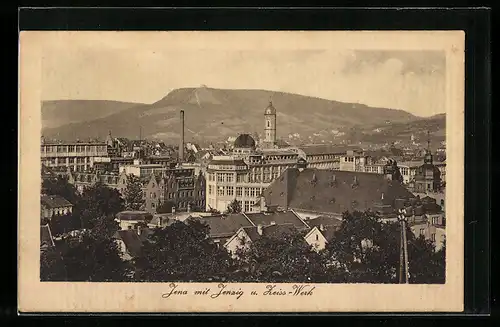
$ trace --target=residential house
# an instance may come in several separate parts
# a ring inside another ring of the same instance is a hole
[[[434,220],[434,222],[439,222],[434,224],[432,219],[438,219],[440,218],[431,216],[425,221],[420,223],[410,224],[410,228],[416,237],[423,236],[427,240],[429,240],[433,242],[435,246],[435,250],[437,251],[441,249],[445,241],[446,235],[445,226],[439,223],[440,220]]]
[[[260,225],[254,226],[242,227],[231,237],[224,243],[224,247],[236,258],[238,250],[244,250],[249,248],[252,242],[254,242],[262,237],[277,238],[281,238],[288,234],[293,234],[297,232],[294,224],[274,224],[265,226],[258,224]]]
[[[72,171],[68,172],[68,182],[73,185],[74,185],[78,192],[82,193],[85,188],[90,187],[99,182],[103,185],[110,188],[120,190],[120,186],[119,181],[120,177],[115,173],[111,172],[102,172],[94,170],[82,171],[84,172]]]
[[[73,204],[64,198],[60,196],[56,195],[42,195],[41,198],[41,219],[47,218],[49,219],[56,215],[56,216],[60,216],[72,213]]]
[[[229,214],[227,215],[217,215],[201,217],[193,217],[196,219],[205,224],[209,226],[209,236],[214,242],[220,246],[223,246],[227,240],[233,236],[241,227],[249,227],[256,226],[243,214]]]
[[[335,233],[340,227],[342,222],[339,218],[325,216],[321,216],[314,219],[308,219],[305,221],[311,229],[306,235],[305,238],[306,242],[312,246],[315,250],[319,251],[323,250],[326,246],[328,242],[332,241]]]
[[[135,229],[139,224],[143,224],[147,225],[153,218],[152,214],[146,211],[122,211],[117,214],[115,219],[119,224],[121,230]]]

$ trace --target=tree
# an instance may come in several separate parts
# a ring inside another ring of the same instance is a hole
[[[56,248],[52,247],[40,252],[40,281],[62,281],[66,280],[66,276],[65,267],[61,255]]]
[[[124,192],[124,197],[126,209],[131,210],[141,210],[143,207],[145,202],[144,199],[144,193],[142,189],[142,183],[139,177],[132,174],[127,175],[127,183],[126,188]]]
[[[246,282],[315,282],[324,282],[338,280],[339,275],[334,267],[328,267],[326,258],[322,253],[318,253],[312,250],[312,247],[305,242],[303,235],[298,233],[287,233],[278,237],[270,237],[264,236],[252,242],[248,248],[240,248],[236,253],[239,265],[239,271],[245,272],[237,277]]]
[[[120,193],[116,190],[108,187],[100,183],[96,183],[90,187],[84,189],[81,200],[75,208],[73,214],[80,218],[81,224],[81,228],[92,229],[95,225],[98,219],[105,217],[113,219],[117,213],[124,210],[123,199],[120,197]]]
[[[169,200],[169,201],[162,202],[157,208],[157,212],[158,214],[167,213],[171,213],[173,208],[175,208],[175,204],[174,202]]]
[[[326,246],[333,262],[346,270],[346,278],[347,282],[382,283],[399,283],[400,251],[400,236],[401,224],[390,222],[383,223],[380,218],[373,212],[356,212],[351,213],[347,212],[343,214],[343,221],[340,228],[335,235],[335,240]],[[407,236],[409,263],[410,283],[433,283],[440,278],[432,277],[440,268],[432,243],[422,238],[416,238],[411,229],[407,227]]]
[[[217,246],[208,237],[209,227],[198,220],[189,219],[184,222],[178,221],[169,226],[162,229],[157,228],[150,238],[151,242],[145,242],[139,257],[134,260],[136,268],[136,280],[141,281],[148,281],[152,282],[167,281],[197,282],[224,281],[234,267],[232,260],[226,250]]]
[[[72,213],[68,213],[64,215],[54,215],[48,222],[53,235],[61,235],[72,230],[76,229],[78,228],[74,228],[73,217]]]
[[[113,238],[96,226],[96,229],[84,233],[79,240],[66,239],[64,245],[63,260],[67,276],[67,280],[71,281],[116,282],[125,281],[129,272],[127,268],[127,264],[121,259],[118,247]]]
[[[242,209],[240,202],[235,199],[228,205],[226,212],[227,213],[241,213]]]
[[[80,198],[76,189],[73,185],[68,182],[68,177],[58,176],[56,177],[43,180],[42,185],[42,191],[41,189],[42,194],[52,195],[56,195],[60,196],[64,198],[74,205],[78,202]]]

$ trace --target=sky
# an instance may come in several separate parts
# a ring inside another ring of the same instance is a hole
[[[206,86],[213,88],[244,89],[261,89],[294,93],[350,103],[361,103],[369,106],[402,109],[418,116],[429,116],[445,112],[445,53],[438,51],[417,51],[413,50],[397,51],[345,50],[318,49],[308,50],[272,49],[260,50],[188,49],[150,50],[140,49],[128,50],[108,48],[71,48],[64,49],[47,49],[42,55],[42,100],[80,99],[111,100],[145,103],[152,103],[159,100],[175,88]]]

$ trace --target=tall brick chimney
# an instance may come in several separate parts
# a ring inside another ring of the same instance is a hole
[[[180,116],[181,130],[180,134],[179,153],[179,161],[182,162],[184,161],[184,110],[181,110],[180,112]]]

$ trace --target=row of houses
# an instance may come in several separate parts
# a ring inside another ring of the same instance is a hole
[[[78,192],[82,193],[85,188],[93,185],[99,183],[116,190],[123,194],[127,187],[129,176],[134,174],[141,181],[144,198],[144,210],[152,213],[156,213],[159,206],[165,202],[169,202],[179,211],[186,211],[190,208],[205,208],[205,179],[201,170],[194,166],[190,167],[167,167],[159,165],[144,164],[142,165],[126,166],[130,169],[122,169],[121,174],[102,172],[98,170],[79,171],[74,171],[66,169],[65,171],[57,170],[57,173],[52,169],[42,165],[42,178],[50,178],[58,176],[63,176],[67,177],[70,184],[74,185]],[[42,216],[52,215],[54,211],[57,213],[61,211],[58,206],[46,207],[46,212]],[[50,200],[50,198],[44,198],[42,204]],[[61,201],[55,198],[56,201]]]

